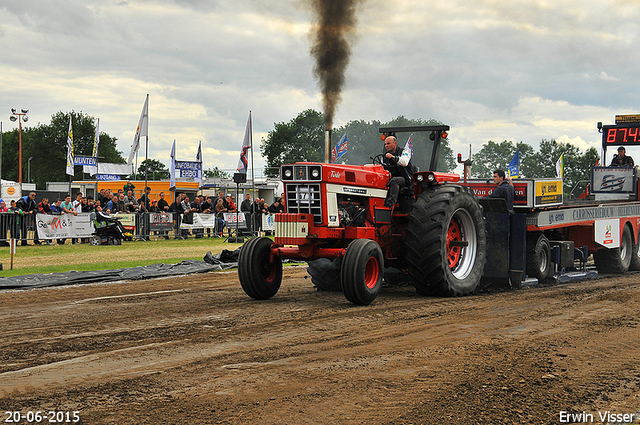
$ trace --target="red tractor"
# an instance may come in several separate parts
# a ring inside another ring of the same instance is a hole
[[[240,251],[238,275],[243,290],[254,299],[268,299],[278,292],[282,279],[282,261],[287,259],[313,262],[322,258],[321,267],[309,267],[313,282],[319,287],[338,282],[347,300],[360,305],[371,304],[379,293],[386,268],[395,268],[407,273],[419,294],[454,296],[468,294],[476,289],[483,274],[487,241],[482,208],[471,190],[455,183],[460,180],[460,175],[433,171],[417,171],[412,174],[413,189],[403,188],[397,204],[390,208],[384,206],[390,174],[384,167],[381,154],[373,158],[373,164],[356,166],[320,163],[298,163],[281,166],[281,178],[285,189],[286,212],[275,215],[276,232],[274,240],[264,237],[250,239]],[[429,170],[436,170],[439,147],[450,126],[393,127],[380,128],[380,132],[386,135],[402,132],[429,131],[431,141],[428,154],[430,158]]]

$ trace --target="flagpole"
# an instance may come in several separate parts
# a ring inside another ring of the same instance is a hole
[[[255,189],[255,180],[254,157],[253,149],[252,130],[252,113],[250,109],[249,122],[249,127],[250,129],[249,133],[251,150],[251,158],[252,180],[252,193],[254,197],[254,203],[256,198]],[[253,204],[250,205],[251,219],[251,227],[252,229],[255,222],[254,217],[254,211]],[[254,236],[258,233],[253,234]]]

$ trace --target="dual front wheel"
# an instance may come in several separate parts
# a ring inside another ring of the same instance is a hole
[[[345,296],[350,302],[360,305],[367,305],[374,301],[380,291],[384,270],[384,258],[380,246],[374,241],[366,239],[356,239],[349,245],[342,261],[337,263],[340,267],[340,285]],[[272,297],[278,292],[282,279],[282,264],[279,257],[271,255],[272,240],[264,237],[251,239],[245,244],[240,252],[238,274],[241,285],[246,294],[255,299],[267,299]],[[326,260],[323,265],[329,267],[331,262]],[[314,267],[314,274],[319,267]],[[326,277],[318,274],[322,278]],[[330,279],[335,282],[335,278]]]

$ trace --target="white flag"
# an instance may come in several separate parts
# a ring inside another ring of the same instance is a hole
[[[92,156],[97,158],[99,141],[99,117],[97,120],[96,130],[94,138],[94,143],[93,147]],[[91,175],[91,176],[95,176],[97,173],[97,165],[95,166],[83,166],[83,173],[87,173]],[[96,158],[96,162],[97,164],[97,160]]]
[[[201,142],[200,140],[196,158],[196,162],[198,162],[199,168],[197,171],[197,176],[195,179],[195,181],[199,182],[200,187],[202,187],[203,181],[202,159]]]
[[[139,122],[134,138],[127,164],[131,165],[140,145],[140,137],[144,136],[148,137],[148,108],[149,96],[147,93],[146,99],[144,104]]]
[[[556,169],[557,177],[559,178],[563,178],[564,171],[563,154],[562,154],[556,163]]]
[[[171,156],[170,177],[170,188],[174,188],[175,186],[175,145],[176,143],[175,138],[174,140],[170,156]]]
[[[250,114],[247,123],[245,134],[241,151],[240,157],[237,168],[238,173],[246,174],[248,166],[247,152],[251,147],[251,112]]]
[[[70,116],[70,121],[69,125],[67,143],[67,157],[66,170],[66,174],[73,176],[74,174],[74,150],[73,141],[72,120]]]

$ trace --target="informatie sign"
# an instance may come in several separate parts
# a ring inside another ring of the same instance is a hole
[[[635,168],[627,167],[592,167],[592,193],[635,193],[636,189],[635,180]]]
[[[538,180],[534,181],[535,190],[534,207],[562,204],[563,200],[563,179],[556,179],[554,180]]]
[[[180,178],[188,178],[199,179],[202,175],[202,163],[195,161],[175,161],[175,169],[180,171]]]

